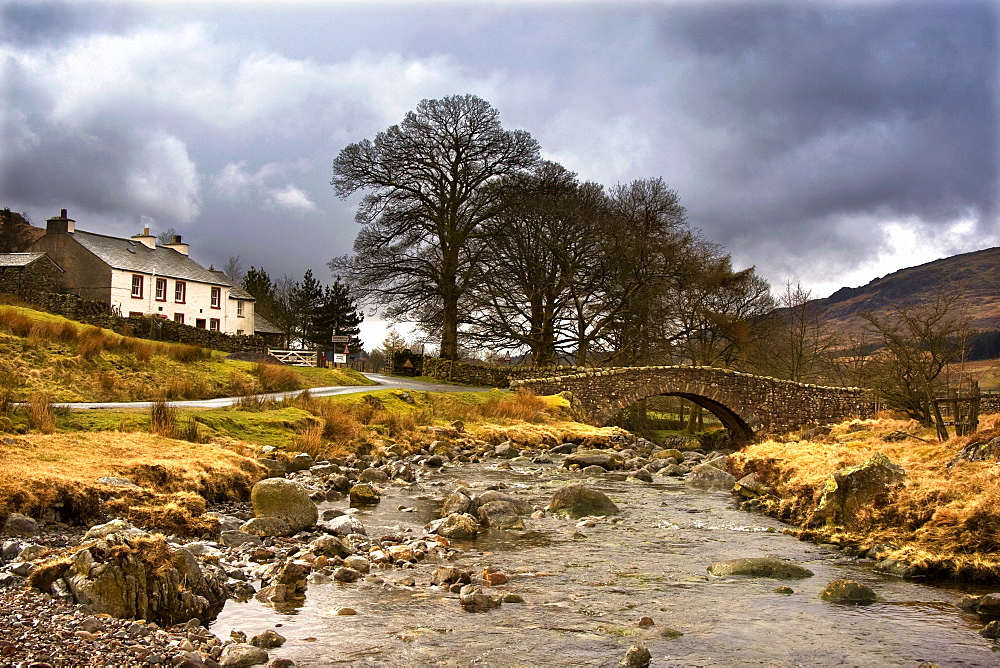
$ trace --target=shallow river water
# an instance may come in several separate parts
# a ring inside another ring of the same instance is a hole
[[[610,495],[623,511],[617,521],[585,527],[563,518],[526,519],[526,532],[493,530],[473,541],[451,542],[465,552],[450,564],[476,572],[491,565],[511,577],[501,588],[524,596],[525,604],[508,603],[484,613],[464,612],[456,595],[430,586],[430,573],[444,562],[424,561],[414,569],[373,569],[368,579],[355,583],[310,584],[304,606],[280,613],[256,601],[228,604],[212,628],[220,637],[237,628],[251,635],[273,628],[289,640],[270,656],[292,658],[298,666],[357,665],[614,666],[631,645],[646,644],[654,666],[915,666],[926,661],[942,666],[998,666],[1000,655],[977,631],[983,625],[955,605],[965,590],[957,586],[919,584],[876,574],[869,564],[783,534],[781,522],[737,509],[731,493],[697,490],[678,480],[657,476],[652,485],[609,474],[594,479],[553,467],[514,463],[511,471],[476,463],[441,470],[408,487],[391,486],[378,506],[355,513],[372,536],[409,531],[419,534],[460,479],[479,493],[496,484],[544,508],[554,489],[570,481],[584,481]],[[706,568],[716,561],[767,554],[787,559],[813,570],[815,577],[792,581],[708,576]],[[869,584],[880,597],[877,603],[862,608],[821,602],[819,594],[828,581],[849,577]],[[356,617],[333,614],[341,605],[357,609]],[[637,627],[640,617],[651,617],[653,627]],[[793,595],[774,593],[782,584],[793,588]],[[320,506],[346,508],[347,502]]]

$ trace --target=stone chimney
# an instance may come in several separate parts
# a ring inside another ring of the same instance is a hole
[[[47,234],[60,234],[73,233],[75,230],[75,221],[67,217],[67,209],[61,209],[61,215],[47,219],[46,230]]]
[[[180,235],[174,235],[171,240],[170,243],[164,244],[164,247],[172,249],[185,256],[189,255],[189,244],[185,243],[182,243]]]
[[[142,234],[134,235],[130,238],[141,243],[150,249],[154,249],[156,245],[156,237],[150,234],[149,227],[144,227]]]

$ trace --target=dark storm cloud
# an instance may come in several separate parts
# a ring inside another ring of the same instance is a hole
[[[505,127],[526,129],[540,141],[544,155],[605,186],[638,178],[662,177],[680,193],[692,223],[778,284],[787,276],[813,282],[819,266],[831,282],[901,249],[892,236],[899,226],[938,256],[1000,243],[997,227],[998,6],[983,1],[866,3],[819,3],[377,3],[371,7],[345,3],[4,2],[0,6],[6,34],[0,49],[0,204],[29,211],[37,222],[65,207],[87,211],[91,229],[153,221],[154,229],[176,226],[192,244],[198,260],[219,265],[232,253],[275,274],[322,270],[330,258],[350,251],[358,227],[352,220],[351,204],[337,199],[329,185],[331,162],[340,150],[397,122],[422,99],[474,92],[498,108]],[[948,235],[957,221],[967,221],[963,233]]]
[[[55,44],[68,35],[77,34],[96,29],[106,32],[124,29],[132,23],[135,14],[126,3],[102,4],[94,2],[50,2],[42,0],[5,0],[0,6],[0,25],[4,26],[3,31],[4,41],[14,45],[27,46],[42,44]]]
[[[660,22],[660,46],[690,62],[684,99],[690,114],[727,133],[727,148],[711,162],[711,195],[695,195],[696,218],[724,243],[750,244],[748,230],[789,250],[802,247],[802,241],[828,239],[839,218],[916,218],[927,224],[947,224],[968,215],[979,220],[984,233],[996,234],[998,165],[997,36],[998,7],[991,2],[955,3],[728,5],[708,9],[685,6]],[[878,249],[861,243],[873,230],[856,229],[845,221],[838,230],[846,260]]]

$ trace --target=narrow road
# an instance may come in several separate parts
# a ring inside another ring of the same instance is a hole
[[[315,388],[309,388],[308,392],[313,396],[329,396],[364,392],[385,389],[397,389],[419,391],[450,392],[465,392],[488,391],[492,388],[439,384],[417,381],[371,373],[362,374],[378,384],[373,386],[338,386]],[[147,409],[154,403],[148,400],[138,402],[70,402],[53,404],[54,406],[73,410],[118,409],[124,408]],[[170,401],[170,405],[179,408],[221,408],[236,404],[242,397],[224,397],[204,400]],[[297,396],[305,390],[270,393],[259,395],[267,399],[280,400]]]

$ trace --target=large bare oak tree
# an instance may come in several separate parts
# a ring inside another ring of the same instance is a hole
[[[477,271],[485,239],[497,229],[485,224],[496,217],[504,202],[499,188],[493,186],[502,178],[533,166],[539,159],[538,143],[525,131],[502,129],[497,111],[489,103],[471,94],[423,101],[399,123],[380,133],[374,138],[345,146],[333,163],[333,187],[341,198],[366,190],[355,219],[364,226],[354,244],[355,255],[333,259],[330,268],[350,281],[363,301],[381,306],[388,317],[415,319],[441,332],[440,357],[458,359],[458,331],[462,318],[460,304]]]

